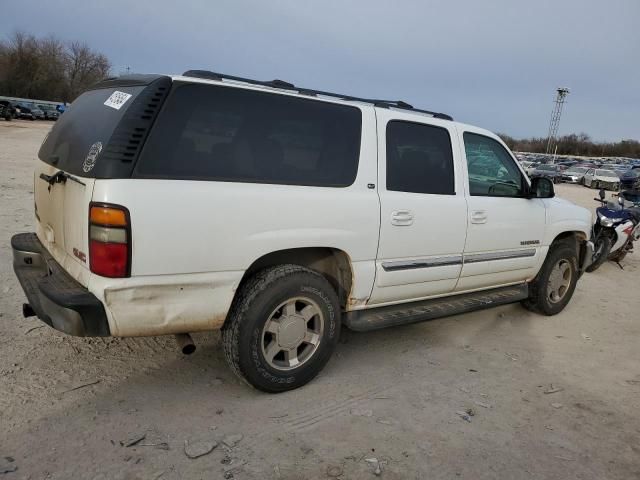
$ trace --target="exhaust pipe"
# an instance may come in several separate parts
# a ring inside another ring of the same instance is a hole
[[[24,318],[28,318],[34,316],[36,316],[36,312],[33,309],[30,304],[26,303],[23,303],[22,307],[22,311]]]
[[[182,334],[176,334],[175,337],[178,346],[181,352],[185,355],[189,355],[195,352],[196,347],[191,336],[187,332]]]

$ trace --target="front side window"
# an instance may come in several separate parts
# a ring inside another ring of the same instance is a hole
[[[469,179],[470,195],[477,196],[515,197],[524,195],[526,184],[522,175],[511,156],[501,144],[493,139],[482,135],[464,132],[464,140]]]
[[[386,162],[387,170],[387,190],[403,192],[428,194],[451,195],[455,194],[453,157],[450,136],[446,129],[439,127],[403,121],[390,121],[387,126],[387,158]]]
[[[361,111],[354,107],[244,89],[206,85],[188,84],[177,86],[169,98],[152,131],[136,168],[136,176],[146,178],[162,178],[337,187],[347,187],[355,181],[358,165],[361,134]]]

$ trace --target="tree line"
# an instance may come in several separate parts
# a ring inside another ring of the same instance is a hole
[[[557,155],[593,156],[620,157],[640,158],[640,142],[635,140],[622,140],[618,142],[595,142],[585,133],[560,136],[557,140]],[[538,153],[545,153],[547,145],[547,137],[539,138],[517,139],[505,134],[498,134],[502,139],[512,150],[516,151]]]
[[[91,85],[107,77],[112,66],[104,54],[92,50],[86,43],[76,41],[64,42],[53,35],[41,38],[22,32],[16,32],[6,40],[0,40],[0,95],[43,100],[70,102]]]

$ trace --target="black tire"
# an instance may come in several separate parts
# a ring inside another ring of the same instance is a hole
[[[336,292],[326,279],[318,273],[307,268],[295,265],[278,265],[258,272],[243,285],[234,300],[228,317],[222,330],[222,339],[226,359],[234,373],[254,387],[265,392],[275,393],[287,391],[303,386],[315,377],[327,363],[337,344],[339,337],[341,322],[340,306]],[[299,366],[286,370],[278,369],[269,364],[263,352],[264,328],[271,315],[277,307],[290,299],[303,297],[312,301],[319,307],[324,319],[324,327],[317,347],[310,357]]]
[[[596,271],[600,266],[606,262],[609,256],[610,251],[613,244],[613,240],[610,235],[602,234],[597,239],[594,244],[594,254],[592,264],[586,268],[586,272],[590,273]]]
[[[531,311],[549,316],[558,314],[564,309],[571,299],[576,287],[578,278],[578,257],[574,240],[563,240],[552,244],[546,258],[540,271],[533,281],[529,284],[529,298],[523,301],[522,304],[525,308]],[[549,280],[553,270],[560,262],[567,263],[571,273],[570,283],[559,301],[553,302],[550,297],[548,289]]]

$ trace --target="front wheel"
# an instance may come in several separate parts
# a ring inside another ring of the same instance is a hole
[[[290,390],[303,386],[317,375],[328,361],[337,343],[340,330],[340,307],[336,292],[323,276],[312,270],[296,265],[278,265],[259,272],[246,282],[234,300],[229,316],[222,330],[222,337],[225,356],[234,373],[259,390],[274,393]]]
[[[594,252],[591,265],[586,268],[586,272],[593,272],[599,268],[607,259],[609,255],[613,243],[613,239],[609,235],[605,234],[601,234],[598,238],[594,243]]]
[[[530,285],[530,297],[522,302],[523,306],[529,310],[549,316],[561,312],[569,302],[574,292],[578,278],[577,272],[578,258],[575,243],[569,240],[556,242],[551,246],[541,270]]]

